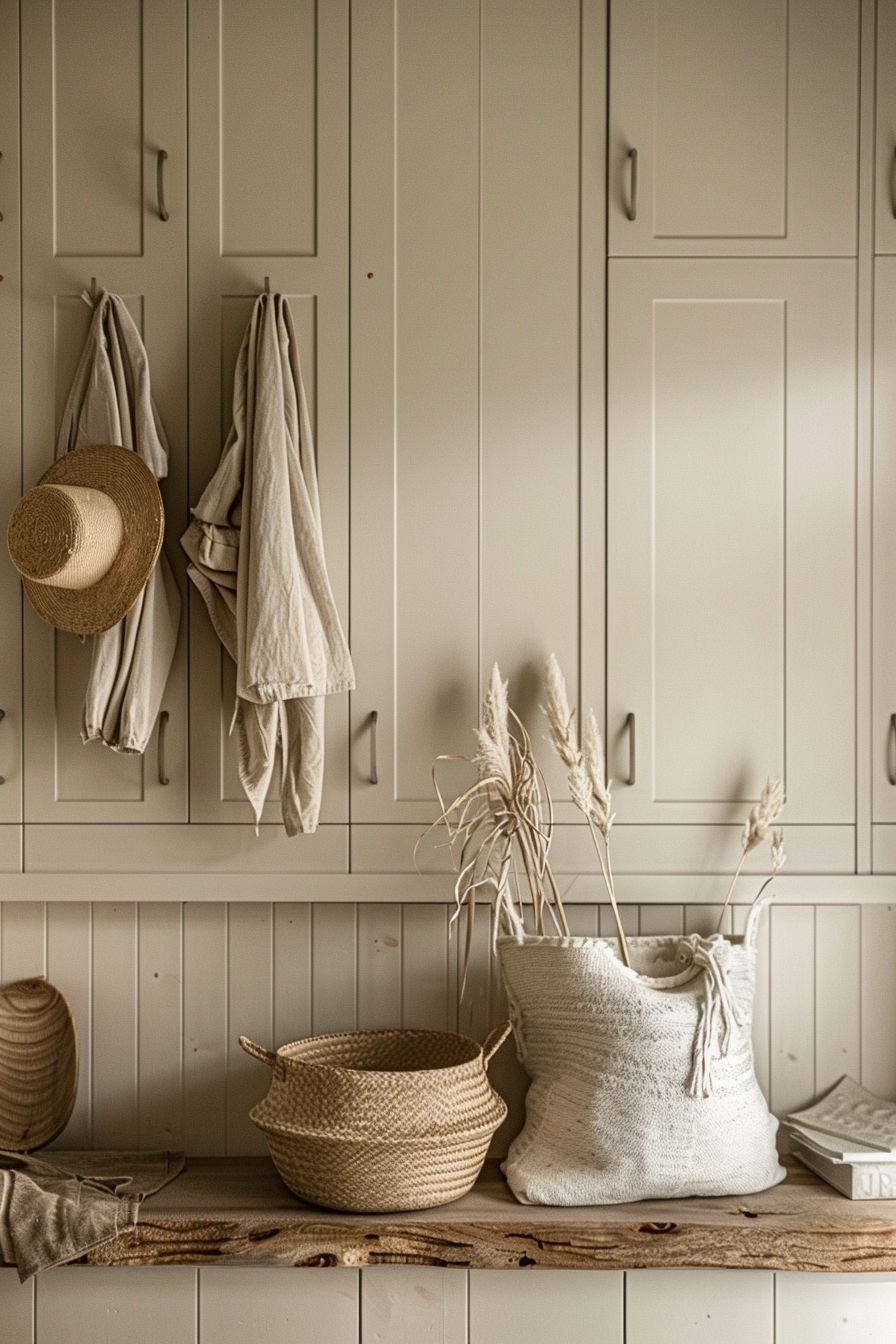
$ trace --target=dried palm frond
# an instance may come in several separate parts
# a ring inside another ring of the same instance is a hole
[[[543,711],[548,721],[551,741],[567,770],[567,779],[570,796],[573,802],[585,816],[609,896],[617,930],[620,955],[627,966],[631,964],[616,897],[610,854],[610,834],[614,818],[612,811],[611,784],[605,777],[605,758],[602,740],[593,711],[589,711],[581,746],[575,728],[575,714],[569,705],[566,682],[555,655],[551,654],[548,660],[545,677],[546,693]]]
[[[747,855],[763,842],[784,808],[785,796],[782,782],[768,778],[758,801],[751,809],[741,834],[741,854],[722,907],[717,928],[721,929],[724,914],[730,902]],[[783,845],[783,833],[778,830],[772,830],[771,841],[772,877],[780,871],[786,861]],[[760,894],[768,884],[771,877],[760,887]]]
[[[543,933],[546,910],[560,932],[568,932],[562,900],[548,860],[553,828],[553,810],[550,794],[535,760],[528,731],[508,704],[507,686],[495,664],[485,693],[476,751],[472,757],[440,756],[433,767],[433,781],[441,812],[431,828],[444,824],[455,855],[457,874],[454,891],[457,908],[452,920],[466,916],[462,990],[465,983],[477,897],[488,896],[495,910],[494,927],[521,936],[524,931],[525,897],[531,900],[535,934]],[[468,760],[478,774],[475,782],[447,805],[438,784],[438,764],[443,760]]]

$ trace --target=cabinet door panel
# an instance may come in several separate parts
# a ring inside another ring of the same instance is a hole
[[[875,206],[875,252],[886,254],[896,253],[896,82],[893,77],[894,55],[896,48],[896,0],[877,0],[876,165]]]
[[[340,615],[348,619],[348,15],[344,0],[290,2],[277,0],[258,6],[200,0],[191,7],[190,131],[191,139],[191,427],[190,498],[196,501],[216,469],[232,419],[233,370],[255,297],[269,277],[271,291],[286,294],[293,314],[315,439],[328,569]],[[193,592],[191,602],[191,821],[248,823],[253,817],[238,778],[236,744],[230,733],[235,700],[235,669],[212,629],[203,602]],[[325,782],[321,818],[326,824],[347,822],[348,697],[327,697]],[[265,822],[280,822],[276,783],[262,815]],[[302,867],[302,846],[292,849],[297,867]]]
[[[855,193],[858,123],[859,0],[756,0],[748,6],[737,0],[616,0],[611,21],[610,248],[613,255],[771,255],[846,254],[855,252]],[[632,194],[630,150],[637,150],[635,199]]]
[[[618,261],[610,265],[608,735],[619,821],[709,823],[735,819],[771,773],[786,781],[788,823],[845,823],[854,820],[854,265],[844,262]],[[626,722],[634,714],[635,752]]]
[[[176,573],[182,573],[177,542],[186,518],[186,254],[184,5],[181,0],[115,0],[111,3],[39,0],[23,8],[22,61],[29,74],[23,90],[23,266],[27,297],[23,317],[24,478],[29,487],[53,460],[57,427],[88,328],[90,312],[78,296],[91,280],[125,298],[149,353],[153,393],[170,442],[169,475],[161,484],[167,515],[165,547]],[[164,772],[170,782],[162,785],[155,733],[144,756],[125,756],[80,740],[81,713],[91,647],[44,624],[26,603],[24,624],[28,753],[25,771],[25,817],[32,822],[104,822],[181,821],[186,819],[186,621],[162,706],[168,713]],[[165,188],[169,220],[161,220],[156,202],[156,152],[167,150]],[[109,76],[109,99],[83,73],[95,65],[100,50]]]
[[[896,823],[896,729],[896,635],[893,618],[896,600],[896,528],[892,525],[896,514],[896,382],[893,375],[896,345],[896,257],[879,257],[875,264],[875,289],[873,457],[873,596],[872,795],[874,823]],[[881,861],[875,860],[875,868],[881,871]]]
[[[540,679],[546,653],[555,650],[569,677],[571,696],[599,703],[602,677],[601,535],[580,536],[578,520],[583,498],[602,500],[599,483],[602,386],[591,377],[602,358],[599,179],[581,177],[581,160],[600,158],[597,118],[580,127],[580,99],[598,99],[600,47],[594,4],[570,0],[521,6],[502,0],[444,6],[435,1],[395,6],[377,1],[354,14],[353,121],[352,635],[358,687],[353,699],[352,821],[422,823],[435,815],[431,770],[437,755],[472,751],[481,685],[495,660],[509,679],[512,700],[541,746]],[[445,764],[442,779],[446,791],[469,783],[469,772]],[[371,715],[377,713],[377,784],[371,783]],[[541,749],[558,800],[565,795],[562,773]],[[591,243],[579,273],[579,240],[585,226]],[[581,638],[578,609],[585,586],[589,595]]]
[[[3,396],[0,400],[0,501],[4,518],[9,517],[21,490],[21,433],[20,216],[18,130],[19,109],[18,6],[8,3],[0,7],[0,121],[8,136],[0,163],[0,273],[4,278],[0,286],[0,367],[4,372]],[[17,575],[7,560],[0,568],[0,693],[0,779],[0,823],[18,823],[22,815],[22,701],[21,586]],[[8,842],[12,829],[3,838]]]

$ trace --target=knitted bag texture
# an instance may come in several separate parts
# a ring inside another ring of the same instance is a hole
[[[564,1205],[612,1204],[652,1198],[740,1195],[763,1190],[785,1178],[774,1145],[778,1122],[770,1113],[755,1076],[751,1036],[759,905],[752,908],[743,937],[662,936],[629,938],[630,969],[618,958],[614,940],[584,937],[499,938],[499,951],[519,1056],[530,1077],[525,1126],[511,1147],[504,1168],[510,1187],[522,1203]]]

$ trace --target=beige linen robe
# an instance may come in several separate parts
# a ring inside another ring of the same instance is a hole
[[[155,725],[176,648],[181,600],[168,560],[163,553],[133,608],[119,624],[95,637],[83,715],[82,736],[85,741],[99,739],[116,751],[143,753]],[[56,458],[71,450],[90,444],[116,444],[137,452],[159,480],[168,474],[168,447],[163,427],[152,397],[147,355],[139,333],[122,299],[104,291],[96,304],[85,345],[62,418],[57,441]]]
[[[279,748],[281,760],[281,815],[288,835],[314,831],[318,822],[324,770],[324,696],[353,688],[355,676],[326,570],[313,442],[293,322],[286,300],[278,294],[258,297],[238,357],[234,380],[233,423],[217,471],[200,498],[182,543],[191,562],[187,572],[204,599],[217,635],[237,666],[235,724],[238,734],[240,779],[259,823]]]

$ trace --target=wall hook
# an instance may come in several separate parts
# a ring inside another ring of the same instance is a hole
[[[266,275],[264,278],[264,291],[266,295],[270,295],[270,277]]]

